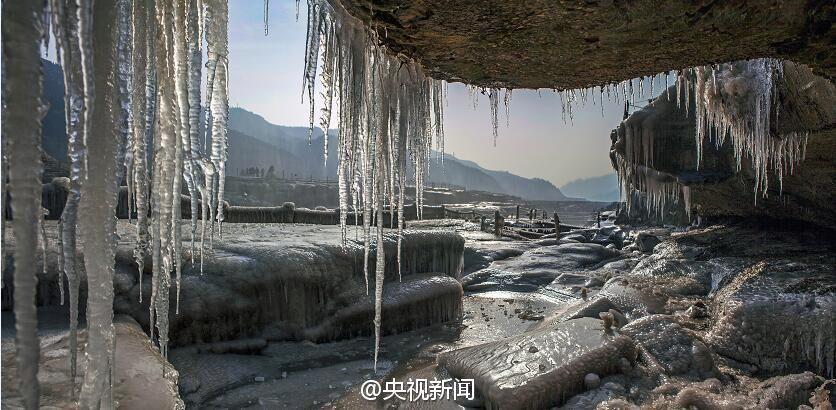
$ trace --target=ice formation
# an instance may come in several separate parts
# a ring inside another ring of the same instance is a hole
[[[122,176],[127,180],[129,217],[136,213],[136,241],[134,255],[141,282],[145,256],[150,252],[153,262],[150,311],[152,340],[155,332],[162,354],[167,352],[169,307],[168,292],[174,272],[179,296],[181,180],[185,180],[191,201],[191,234],[194,247],[199,205],[202,201],[204,225],[223,222],[224,163],[226,158],[227,92],[227,3],[223,0],[190,0],[186,2],[135,0],[93,3],[89,0],[51,0],[42,2],[20,2],[4,7],[3,51],[5,60],[17,62],[4,67],[4,143],[8,143],[9,179],[15,217],[12,226],[19,245],[15,249],[15,296],[21,385],[26,407],[38,407],[38,386],[36,378],[38,355],[34,301],[36,285],[36,253],[46,247],[45,239],[38,240],[41,215],[39,121],[44,112],[40,99],[40,51],[50,24],[55,40],[58,60],[63,68],[70,179],[68,199],[59,226],[59,271],[68,279],[70,308],[70,372],[76,375],[80,260],[76,259],[77,247],[83,246],[89,290],[87,316],[89,337],[86,352],[89,363],[79,399],[80,407],[112,407],[113,324],[112,320],[116,198]],[[204,34],[207,48],[208,110],[205,142],[200,142],[200,82]],[[77,230],[86,237],[83,245],[77,242]]]
[[[342,237],[346,238],[346,218],[350,202],[363,211],[363,233],[365,245],[364,272],[368,279],[368,259],[371,243],[371,224],[377,223],[378,237],[384,226],[383,209],[397,207],[399,232],[402,228],[406,163],[408,156],[414,173],[416,190],[415,207],[421,217],[424,177],[434,140],[437,148],[443,149],[442,105],[444,97],[443,83],[426,76],[414,62],[401,60],[386,53],[380,46],[376,34],[365,29],[362,23],[353,18],[337,3],[324,0],[308,0],[308,32],[303,80],[303,92],[311,101],[310,126],[313,131],[315,82],[319,69],[324,107],[321,112],[320,124],[327,135],[332,104],[336,101],[339,109],[338,178],[340,202]],[[375,292],[382,290],[382,266],[375,271]],[[376,304],[375,329],[379,335],[380,309]]]
[[[6,63],[3,68],[3,139],[7,142],[9,190],[13,214],[12,229],[17,242],[14,251],[14,310],[16,322],[16,338],[18,377],[23,404],[28,408],[39,408],[39,386],[37,378],[40,347],[37,331],[37,312],[35,303],[37,282],[36,264],[38,241],[38,230],[41,208],[41,161],[40,138],[41,129],[40,118],[46,111],[41,99],[42,87],[40,65],[41,40],[45,29],[43,22],[45,11],[43,2],[5,2],[2,9],[3,17],[3,58]]]
[[[706,139],[712,141],[718,148],[727,142],[731,143],[738,170],[742,167],[743,159],[747,158],[751,164],[755,177],[754,190],[756,194],[767,196],[770,174],[777,178],[781,191],[783,176],[792,173],[796,164],[804,159],[808,132],[795,131],[777,135],[775,131],[779,116],[777,84],[783,74],[785,62],[777,59],[763,58],[687,69],[676,73],[675,98],[679,109],[696,120],[697,165],[700,163]],[[687,185],[678,190],[676,180],[648,170],[653,164],[655,132],[636,127],[626,126],[624,154],[617,159],[617,170],[629,207],[633,189],[647,193],[648,212],[663,213],[666,205],[679,200],[684,201],[686,212],[690,214],[690,192]],[[622,85],[622,96],[635,99],[631,81],[626,90]],[[639,94],[643,93],[643,81],[639,81]],[[667,88],[666,98],[671,99],[671,90]]]
[[[779,59],[763,58],[717,65],[699,67],[680,77],[689,93],[692,88],[696,109],[696,138],[698,161],[705,138],[712,139],[719,148],[727,140],[731,141],[739,170],[744,156],[751,160],[756,179],[754,190],[766,196],[769,183],[769,170],[773,171],[781,184],[783,175],[792,172],[794,165],[803,159],[806,145],[807,132],[793,132],[782,135],[773,135],[769,127],[779,119],[776,85],[783,73],[784,63]]]
[[[87,124],[93,98],[91,56],[92,16],[92,1],[51,0],[49,4],[58,59],[63,68],[65,91],[66,128],[68,140],[68,155],[70,162],[70,181],[68,197],[60,221],[60,252],[63,256],[63,273],[67,277],[70,308],[70,367],[72,376],[76,375],[79,277],[77,270],[76,250],[77,246],[76,239],[78,204],[80,200],[83,180],[85,176],[87,149],[86,143],[90,128]]]

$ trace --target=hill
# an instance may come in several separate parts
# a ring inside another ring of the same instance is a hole
[[[561,186],[561,191],[570,196],[583,198],[591,201],[610,202],[618,201],[620,196],[617,176],[614,173],[602,176],[578,179]]]

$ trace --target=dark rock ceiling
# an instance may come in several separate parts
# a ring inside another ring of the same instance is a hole
[[[518,88],[584,88],[699,65],[760,57],[780,57],[809,65],[817,74],[836,79],[836,32],[832,29],[836,18],[836,2],[829,0],[579,0],[331,0],[340,2],[355,16],[374,29],[390,51],[415,59],[435,78],[464,82],[476,85]]]

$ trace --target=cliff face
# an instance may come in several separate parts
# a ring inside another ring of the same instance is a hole
[[[432,77],[478,85],[518,88],[582,88],[694,66],[760,57],[780,57],[809,65],[819,74],[831,78],[836,77],[836,57],[832,45],[832,23],[836,17],[836,4],[825,0],[795,1],[725,1],[587,0],[583,1],[555,0],[506,1],[498,0],[447,1],[441,0],[337,0],[352,14],[377,31],[382,42],[391,50],[417,60]]]
[[[743,155],[738,169],[733,141],[727,139],[720,147],[707,138],[702,145],[702,160],[698,164],[694,97],[686,107],[683,103],[677,104],[677,87],[673,86],[644,108],[635,112],[622,122],[612,133],[611,159],[629,190],[634,188],[646,192],[667,184],[674,187],[668,203],[682,206],[689,195],[691,212],[704,217],[732,216],[743,217],[762,217],[818,223],[830,228],[836,228],[836,211],[832,208],[836,200],[836,168],[833,163],[836,153],[836,92],[833,83],[786,62],[785,70],[777,85],[776,115],[771,116],[769,140],[781,141],[789,133],[807,129],[806,148],[802,146],[804,157],[780,178],[774,166],[769,172],[766,192],[757,189],[757,176],[751,155]],[[646,161],[644,156],[635,153],[649,152],[652,160]]]

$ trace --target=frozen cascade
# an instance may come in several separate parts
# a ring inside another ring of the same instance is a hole
[[[16,244],[13,255],[14,271],[14,308],[16,323],[16,345],[19,386],[24,406],[29,409],[39,408],[39,384],[37,378],[40,349],[40,344],[37,332],[36,289],[37,285],[36,254],[38,243],[38,225],[41,209],[41,119],[46,110],[41,100],[42,86],[42,76],[40,64],[40,52],[44,26],[45,2],[28,1],[3,3],[2,49],[4,62],[3,101],[3,139],[8,143],[8,178],[13,216],[12,229],[16,239]]]
[[[202,13],[203,1],[159,2],[152,0],[124,0],[94,3],[88,0],[53,0],[11,5],[3,9],[9,31],[4,32],[4,56],[17,63],[5,68],[4,102],[14,98],[14,108],[4,109],[4,123],[15,127],[16,134],[7,138],[11,169],[26,170],[25,175],[10,171],[10,192],[15,200],[18,215],[12,225],[19,244],[14,260],[27,266],[16,270],[15,311],[17,315],[22,392],[27,407],[37,407],[37,367],[38,345],[35,330],[34,301],[37,276],[26,269],[37,269],[38,252],[46,269],[46,241],[40,203],[40,182],[39,121],[44,112],[40,100],[40,72],[25,67],[37,67],[47,24],[52,24],[59,62],[63,68],[70,177],[68,200],[59,225],[59,275],[68,277],[70,306],[70,372],[76,375],[79,284],[76,229],[84,235],[85,269],[88,273],[88,366],[79,403],[81,407],[112,407],[113,324],[112,319],[116,203],[119,183],[124,174],[129,186],[129,212],[137,211],[134,257],[139,267],[138,277],[141,282],[150,230],[153,266],[151,314],[151,336],[156,328],[162,354],[167,353],[168,327],[168,292],[172,271],[179,274],[180,248],[180,177],[186,178],[194,211],[199,190],[205,206],[212,204],[213,212],[203,212],[205,218],[217,210],[219,227],[223,219],[223,175],[226,156],[227,82],[227,1],[215,1]],[[198,139],[201,39],[204,32],[214,64],[211,120],[212,156],[203,157]],[[208,30],[203,30],[201,17],[206,17]],[[192,237],[196,230],[196,219],[192,220]],[[149,155],[148,145],[153,143],[153,153]],[[157,78],[162,84],[157,95]],[[43,8],[49,2],[51,13]]]
[[[696,138],[698,161],[701,156],[701,150],[706,137],[713,140],[719,148],[727,138],[731,140],[739,169],[744,155],[751,159],[756,178],[755,191],[765,196],[769,186],[768,176],[771,168],[781,184],[783,175],[791,172],[795,164],[803,159],[807,133],[795,132],[774,136],[770,132],[770,124],[776,122],[778,114],[776,85],[783,73],[784,62],[777,59],[764,58],[710,66],[696,67],[692,75],[681,77],[687,90],[693,89],[694,99],[696,106]]]
[[[675,88],[677,107],[688,115],[694,115],[696,119],[696,134],[697,164],[701,161],[703,147],[706,139],[711,140],[718,148],[730,140],[739,171],[744,157],[751,160],[755,178],[754,190],[756,194],[766,195],[769,188],[769,177],[772,172],[778,179],[780,193],[783,176],[793,172],[795,165],[804,159],[808,132],[802,131],[789,132],[782,135],[774,135],[770,130],[778,120],[777,91],[776,87],[784,69],[784,62],[776,59],[755,59],[682,70],[676,73],[677,82]],[[673,186],[675,182],[648,171],[646,167],[653,165],[654,135],[639,128],[634,129],[628,126],[625,130],[626,134],[625,158],[617,157],[617,166],[623,192],[630,193],[631,187],[648,193],[648,210],[682,199],[686,206],[686,212],[690,213],[690,192]],[[667,88],[667,98],[671,98],[671,91]],[[654,177],[656,181],[647,181],[648,177]],[[664,210],[656,209],[659,214]]]
[[[383,52],[374,33],[367,30],[338,4],[322,0],[308,0],[308,31],[303,78],[303,94],[313,100],[318,69],[326,107],[321,111],[320,125],[326,133],[333,98],[339,106],[338,178],[340,201],[342,239],[346,240],[346,217],[351,203],[363,212],[364,274],[368,280],[371,228],[377,214],[377,233],[382,235],[384,207],[394,209],[397,198],[399,232],[402,228],[403,204],[407,154],[411,161],[416,187],[415,206],[420,218],[423,202],[422,197],[424,176],[433,144],[443,149],[442,101],[444,93],[442,83],[427,77],[412,61],[402,61]],[[309,136],[313,128],[314,116],[311,112]],[[375,282],[375,290],[383,285]]]
[[[127,34],[130,30],[130,1],[121,0],[115,3],[97,1],[94,7],[93,32],[95,71],[100,74],[95,77],[95,98],[97,103],[90,111],[89,155],[97,160],[88,162],[88,170],[79,207],[79,228],[85,240],[83,248],[85,268],[87,273],[88,289],[87,323],[88,335],[86,354],[88,362],[80,397],[79,406],[83,408],[112,408],[112,373],[114,340],[113,317],[113,284],[115,247],[116,243],[115,227],[116,223],[115,213],[118,190],[124,163],[124,140],[128,130],[127,112],[130,108],[109,76],[101,73],[114,73],[120,77],[119,66],[125,56],[117,55],[117,41],[130,41]],[[115,23],[117,38],[113,37]]]
[[[62,68],[65,90],[65,106],[66,130],[68,141],[68,155],[70,162],[70,182],[68,196],[60,223],[60,252],[63,258],[62,271],[67,278],[68,284],[70,318],[69,322],[70,332],[69,342],[71,376],[76,374],[77,351],[78,297],[80,281],[77,271],[76,249],[77,245],[76,237],[78,206],[80,199],[87,152],[88,114],[92,101],[92,73],[89,66],[91,37],[92,2],[88,0],[51,0],[50,5],[57,55]]]

